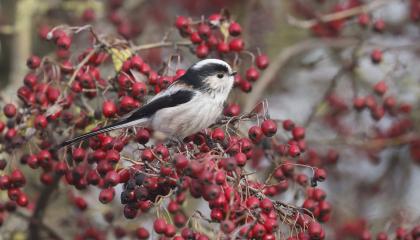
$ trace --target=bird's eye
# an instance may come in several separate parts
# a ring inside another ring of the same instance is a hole
[[[220,79],[224,77],[224,74],[223,73],[219,73],[218,75],[217,73],[217,77]]]

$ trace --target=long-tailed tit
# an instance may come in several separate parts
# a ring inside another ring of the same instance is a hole
[[[162,133],[169,137],[174,137],[181,139],[208,127],[215,122],[222,112],[224,103],[233,85],[235,72],[226,62],[216,59],[206,59],[196,63],[189,68],[184,75],[166,89],[155,96],[146,104],[120,119],[114,123],[104,127],[63,142],[57,147],[60,148],[91,137],[103,133],[118,129],[137,126],[146,127],[150,127],[154,130]]]

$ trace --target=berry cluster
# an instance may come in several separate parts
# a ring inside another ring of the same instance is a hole
[[[90,204],[80,192],[99,187],[98,203],[111,204],[118,194],[124,217],[128,219],[141,219],[142,215],[155,212],[158,216],[153,222],[153,230],[163,238],[186,239],[211,239],[218,231],[202,232],[188,224],[193,217],[203,224],[217,224],[221,235],[232,236],[237,233],[242,237],[257,239],[275,239],[283,226],[299,230],[299,236],[314,239],[324,239],[325,233],[317,221],[327,221],[331,209],[322,190],[314,187],[326,178],[326,172],[317,166],[298,164],[306,148],[305,129],[288,120],[281,122],[288,139],[279,138],[277,125],[280,121],[269,118],[264,104],[251,113],[242,113],[239,104],[229,103],[224,110],[225,119],[218,122],[211,128],[186,138],[183,143],[161,142],[153,138],[153,129],[139,128],[122,135],[101,134],[58,153],[54,148],[58,141],[89,130],[121,116],[142,105],[147,98],[163,90],[185,73],[184,69],[171,69],[171,58],[163,70],[155,70],[124,40],[99,37],[91,27],[58,27],[41,31],[42,38],[53,43],[57,49],[57,60],[44,57],[30,56],[27,62],[29,70],[18,92],[20,103],[5,103],[3,111],[8,123],[0,122],[0,131],[7,130],[1,143],[5,151],[20,158],[20,164],[28,166],[28,170],[40,170],[40,180],[46,190],[53,189],[62,178],[66,184],[74,188],[67,196],[79,211],[86,212]],[[267,56],[260,53],[256,57],[244,48],[244,43],[240,36],[242,27],[224,14],[213,14],[207,19],[195,22],[188,18],[180,16],[175,21],[181,36],[191,39],[185,47],[194,46],[197,58],[209,57],[211,53],[222,59],[242,59],[246,54],[252,57],[252,66],[244,70],[245,78],[238,77],[235,84],[246,92],[251,91],[251,82],[258,81],[260,71],[270,65]],[[32,203],[24,192],[25,178],[15,161],[8,165],[13,169],[10,174],[1,176],[1,189],[8,192],[7,209],[12,212],[16,210],[16,206],[27,207]],[[301,199],[307,199],[302,207],[287,204],[274,198],[287,191],[292,180],[308,191]],[[264,183],[254,178],[247,168],[257,167],[269,157],[274,169]],[[77,55],[76,62],[72,61],[72,43],[85,31],[92,40],[92,45]],[[202,199],[210,209],[208,217],[198,210],[191,215],[187,214],[185,203],[189,197]],[[81,227],[80,238],[101,238],[103,232],[96,228]],[[131,230],[138,239],[147,239],[151,234],[151,230],[142,227]],[[115,76],[106,79],[102,69],[111,63],[116,71]],[[126,228],[113,226],[115,236],[122,237],[128,233]],[[114,213],[103,216],[108,223],[114,223]],[[259,123],[247,128],[245,122]],[[170,214],[162,218],[162,208]],[[241,129],[248,131],[248,136],[241,135]],[[303,178],[311,179],[311,185],[307,184]],[[119,185],[123,188],[121,194],[116,190]],[[39,211],[35,198],[35,212]],[[35,146],[26,148],[27,143]]]
[[[230,19],[228,14],[214,14],[205,19],[195,22],[183,16],[177,17],[175,25],[182,37],[190,39],[191,43],[195,45],[195,53],[198,58],[206,58],[210,56],[225,57],[232,54],[236,55],[241,54],[248,54],[252,57],[251,66],[246,69],[244,78],[240,75],[235,76],[235,85],[245,92],[250,92],[252,89],[252,83],[258,80],[260,76],[259,70],[263,70],[267,68],[269,64],[268,56],[259,52],[257,56],[245,49],[245,43],[241,37],[242,29],[238,23]]]

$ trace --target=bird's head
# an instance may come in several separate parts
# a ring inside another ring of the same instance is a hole
[[[187,71],[183,77],[182,77],[185,83],[190,85],[194,88],[201,90],[206,91],[211,94],[220,93],[227,97],[228,94],[233,86],[234,80],[235,71],[233,71],[229,64],[224,61],[217,59],[206,59],[198,62],[191,66]]]

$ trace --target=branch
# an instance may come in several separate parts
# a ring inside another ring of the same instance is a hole
[[[343,76],[345,72],[345,68],[340,68],[336,74],[333,77],[330,82],[321,99],[318,103],[314,105],[308,117],[304,123],[304,127],[307,128],[315,117],[320,107],[325,101],[328,97],[332,93],[334,89],[337,84],[337,82],[341,76]]]
[[[147,44],[145,44],[137,46],[133,46],[132,49],[134,51],[138,51],[150,49],[154,48],[165,47],[174,47],[176,48],[178,46],[188,46],[192,44],[190,41],[181,41],[177,42],[162,42]]]
[[[26,220],[32,224],[36,225],[40,227],[51,236],[55,239],[59,240],[64,239],[60,237],[60,236],[54,229],[42,222],[32,218],[29,216],[21,212],[17,211],[13,213],[15,214],[15,215],[22,218]]]
[[[301,20],[294,17],[290,15],[287,16],[287,22],[292,25],[302,28],[308,29],[312,27],[320,22],[325,23],[346,18],[369,12],[382,6],[393,1],[394,0],[376,0],[367,3],[363,5],[352,8],[345,10],[329,14],[323,15],[316,19],[305,20]]]
[[[28,230],[29,237],[33,240],[39,240],[43,239],[40,235],[40,231],[42,227],[41,227],[45,213],[45,211],[48,205],[49,200],[54,191],[58,188],[59,182],[61,176],[56,174],[57,175],[54,175],[53,183],[51,185],[47,186],[40,192],[39,197],[36,203],[34,211],[30,219]]]
[[[350,46],[355,45],[360,42],[355,38],[338,38],[334,39],[311,39],[300,42],[281,51],[274,59],[269,66],[263,73],[260,79],[256,83],[246,101],[244,109],[245,112],[250,112],[257,103],[265,90],[274,79],[276,74],[288,63],[290,59],[297,55],[312,49],[326,47],[337,48],[341,48]]]

